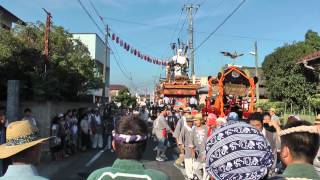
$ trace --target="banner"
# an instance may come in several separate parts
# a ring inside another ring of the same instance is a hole
[[[167,61],[169,60],[158,60],[157,58],[153,58],[148,55],[146,55],[132,46],[128,43],[123,40],[118,36],[114,33],[112,33],[111,40],[116,42],[116,44],[118,44],[128,52],[129,52],[135,56],[136,56],[141,59],[147,62],[163,66],[167,66]]]

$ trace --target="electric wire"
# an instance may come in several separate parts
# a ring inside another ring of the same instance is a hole
[[[104,34],[104,32],[103,31],[94,19],[86,8],[81,1],[82,0],[78,0],[79,3],[82,8],[94,24],[96,27],[100,32],[100,33]]]
[[[103,30],[101,28],[91,15],[87,9],[81,1],[82,0],[78,0],[79,3],[82,8],[85,12],[96,27],[99,31],[100,32],[102,33],[100,34],[104,34]],[[119,69],[122,73],[124,77],[130,80],[132,80],[132,77],[128,76],[121,67],[121,66],[118,61],[118,60],[114,54],[113,52],[112,55],[113,55],[117,65]],[[103,19],[101,17],[95,7],[93,5],[93,10],[94,9],[96,14],[99,16],[100,20],[104,23]],[[92,5],[94,4],[89,0],[90,4]]]
[[[282,39],[263,37],[258,37],[245,35],[241,35],[227,34],[215,33],[214,35],[215,37],[228,38],[235,38],[252,40],[265,41],[274,41],[276,42],[293,41],[295,40]],[[135,21],[129,21],[118,19],[107,17],[102,17],[105,19],[109,19],[113,21],[129,24],[134,24],[144,26],[148,26],[152,27],[154,25],[150,24],[142,23]],[[211,32],[202,31],[198,30],[194,30],[192,31],[196,34],[205,34],[209,35]],[[175,29],[176,28],[164,27],[160,27],[158,28],[163,28],[171,31]],[[217,7],[219,7],[224,1],[225,0],[222,0]]]
[[[213,35],[229,20],[240,8],[246,1],[247,0],[242,0],[240,4],[224,19],[209,35],[194,49],[194,53],[197,50],[209,40],[212,36]]]

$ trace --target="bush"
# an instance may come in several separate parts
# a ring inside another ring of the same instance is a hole
[[[285,109],[285,103],[283,102],[277,101],[273,101],[263,102],[259,101],[261,102],[256,103],[255,107],[257,108],[260,107],[265,111],[267,111],[271,108],[275,108],[276,109],[276,113],[279,114],[284,113]]]
[[[318,94],[314,96],[309,99],[310,101],[310,105],[317,111],[319,111],[320,109],[320,94]]]

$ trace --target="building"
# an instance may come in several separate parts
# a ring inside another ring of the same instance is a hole
[[[208,96],[208,77],[206,76],[202,77],[198,77],[196,78],[196,82],[200,84],[200,88],[198,90],[198,99],[199,99],[198,103],[201,104],[205,104],[206,97]]]
[[[314,70],[319,71],[320,69],[320,51],[317,51],[313,53],[303,57],[304,58],[299,59],[297,63],[297,64],[301,64],[302,65],[306,68],[312,70]]]
[[[19,23],[25,25],[26,23],[16,16],[2,6],[0,4],[0,27],[3,28],[7,29],[11,29],[13,25],[13,23],[17,24]]]
[[[151,102],[152,95],[150,94],[137,94],[139,93],[136,94],[137,104],[141,106],[146,106],[147,104]]]
[[[269,98],[268,97],[268,92],[266,86],[266,79],[264,75],[263,70],[260,66],[258,69],[259,79],[259,92],[260,98],[265,99]],[[245,73],[249,73],[250,77],[252,77],[256,76],[255,69],[255,67],[248,67],[244,66],[244,67],[239,68],[245,72]]]
[[[317,92],[319,95],[320,91],[320,74],[318,73],[320,70],[320,51],[316,51],[316,52],[310,54],[303,57],[297,61],[297,64],[304,67],[307,71],[305,72],[309,72],[312,71],[317,73],[314,73],[318,75],[315,80],[317,83]],[[309,74],[310,76],[310,73],[306,73],[306,75]]]
[[[91,57],[95,62],[96,63],[95,74],[96,77],[100,77],[103,81],[104,77],[103,75],[105,71],[106,79],[106,88],[105,95],[107,98],[109,94],[110,78],[110,57],[106,57],[110,55],[110,53],[106,53],[106,47],[104,41],[95,33],[73,33],[73,38],[76,39],[80,40],[84,45],[86,45],[89,51]],[[96,90],[91,90],[90,89],[89,94],[93,96],[94,103],[95,102],[99,101],[102,96],[102,89],[98,89]],[[110,51],[109,49],[108,47],[108,51]]]
[[[115,84],[111,84],[109,87],[109,97],[111,101],[112,97],[114,97],[118,95],[120,90],[127,89],[128,89],[125,85]]]

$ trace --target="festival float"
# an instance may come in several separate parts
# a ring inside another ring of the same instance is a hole
[[[166,97],[170,99],[174,102],[174,109],[184,108],[183,109],[188,107],[189,98],[197,96],[197,91],[200,87],[201,84],[195,83],[195,79],[192,80],[188,75],[189,61],[186,55],[188,48],[179,43],[179,47],[172,46],[172,48],[176,54],[167,62],[166,71],[166,77],[160,81],[156,88],[156,100],[160,100]]]
[[[248,117],[254,110],[255,100],[256,102],[255,93],[256,84],[258,81],[258,77],[250,77],[249,73],[247,73],[240,68],[242,67],[235,65],[234,63],[226,66],[216,77],[208,76],[208,94],[205,106],[202,110],[202,114],[214,113],[217,115],[224,117],[230,113],[235,106],[238,111],[240,118],[247,119]],[[233,59],[238,57],[236,53],[234,54],[229,53],[229,54],[225,56],[229,56]],[[213,92],[215,86],[217,93],[215,95]]]

